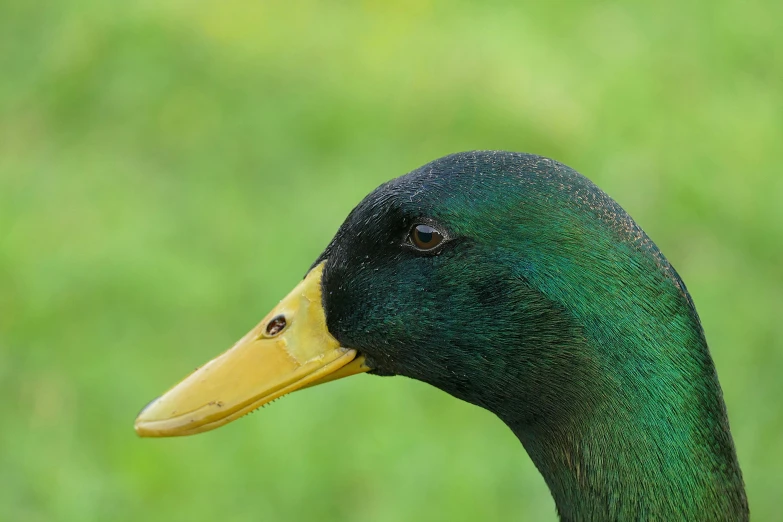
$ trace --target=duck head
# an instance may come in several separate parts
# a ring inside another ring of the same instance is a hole
[[[286,393],[361,372],[411,377],[435,386],[456,397],[492,411],[514,431],[546,479],[563,518],[592,516],[613,518],[650,513],[695,513],[711,502],[726,513],[748,511],[718,381],[694,305],[681,279],[659,250],[622,208],[590,181],[562,164],[539,156],[501,152],[472,152],[447,156],[378,187],[352,211],[303,281],[255,328],[227,352],[196,371],[141,412],[135,425],[141,436],[187,435],[216,428]],[[644,501],[657,492],[660,499]]]

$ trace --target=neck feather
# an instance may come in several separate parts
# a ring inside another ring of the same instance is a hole
[[[674,351],[679,364],[669,365],[665,357],[646,369],[642,363],[634,372],[606,372],[600,382],[589,383],[590,395],[579,398],[586,407],[571,410],[568,417],[556,417],[531,424],[528,419],[521,423],[512,418],[504,418],[523,444],[550,487],[561,519],[577,521],[602,520],[748,520],[748,506],[718,380],[702,336],[691,345]]]
[[[536,394],[519,394],[519,400],[538,402],[538,415],[519,415],[528,405],[496,411],[517,434],[549,485],[562,520],[747,520],[748,506],[719,382],[696,309],[683,281],[656,246],[617,204],[588,182],[574,178],[579,190],[569,192],[557,216],[542,227],[560,241],[546,241],[547,234],[530,238],[524,254],[530,261],[519,269],[518,278],[537,291],[562,320],[541,325],[546,334],[536,336],[537,341],[555,339],[555,344],[538,350],[552,360],[537,381],[545,383]]]

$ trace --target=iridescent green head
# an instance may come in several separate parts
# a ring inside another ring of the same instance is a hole
[[[304,280],[262,323],[228,352],[209,364],[144,410],[136,424],[140,435],[190,434],[217,427],[287,392],[364,371],[380,375],[401,375],[427,382],[454,396],[494,412],[514,431],[547,481],[563,520],[743,520],[749,512],[718,381],[694,304],[680,278],[654,244],[617,203],[577,172],[544,157],[503,152],[470,152],[444,157],[377,188],[353,210]]]

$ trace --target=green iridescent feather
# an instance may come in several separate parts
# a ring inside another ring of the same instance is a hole
[[[617,203],[573,169],[543,157],[503,152],[471,152],[444,157],[378,188],[356,207],[318,261],[327,260],[323,283],[328,329],[343,345],[361,351],[378,375],[402,375],[427,382],[459,398],[492,411],[513,430],[548,483],[562,520],[747,520],[748,506],[717,376],[694,305],[681,279],[659,250]],[[433,252],[422,253],[405,242],[415,224],[424,222],[443,232],[447,240]]]

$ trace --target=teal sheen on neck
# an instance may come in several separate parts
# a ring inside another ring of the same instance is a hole
[[[648,237],[615,202],[576,174],[561,167],[562,177],[573,181],[561,209],[562,220],[536,223],[538,227],[556,227],[559,237],[579,236],[578,241],[561,241],[557,246],[538,244],[534,249],[540,260],[527,266],[538,267],[524,271],[523,277],[549,299],[564,307],[582,333],[572,341],[583,360],[574,399],[585,406],[557,424],[543,423],[546,432],[516,423],[514,417],[505,419],[519,437],[550,486],[562,518],[578,520],[638,519],[739,520],[747,511],[747,503],[725,412],[721,390],[696,310],[682,280]]]
[[[549,485],[562,520],[745,520],[748,508],[720,388],[697,313],[683,282],[661,252],[620,206],[588,180],[562,164],[538,156],[497,152],[474,152],[447,156],[378,188],[353,211],[319,260],[327,259],[324,286],[328,328],[341,342],[362,352],[376,373],[411,377],[432,384],[457,397],[493,411],[515,432]],[[417,222],[426,222],[452,239],[435,255],[406,255],[392,239]]]
[[[548,158],[525,154],[480,151],[451,155],[428,164],[373,191],[352,211],[303,281],[244,338],[145,408],[135,423],[141,436],[187,435],[216,428],[293,391],[359,373],[407,377],[426,382],[458,398],[493,412],[513,430],[548,484],[562,520],[573,521],[743,521],[748,519],[748,506],[719,383],[694,303],[681,279],[655,245],[617,203],[577,172]]]

